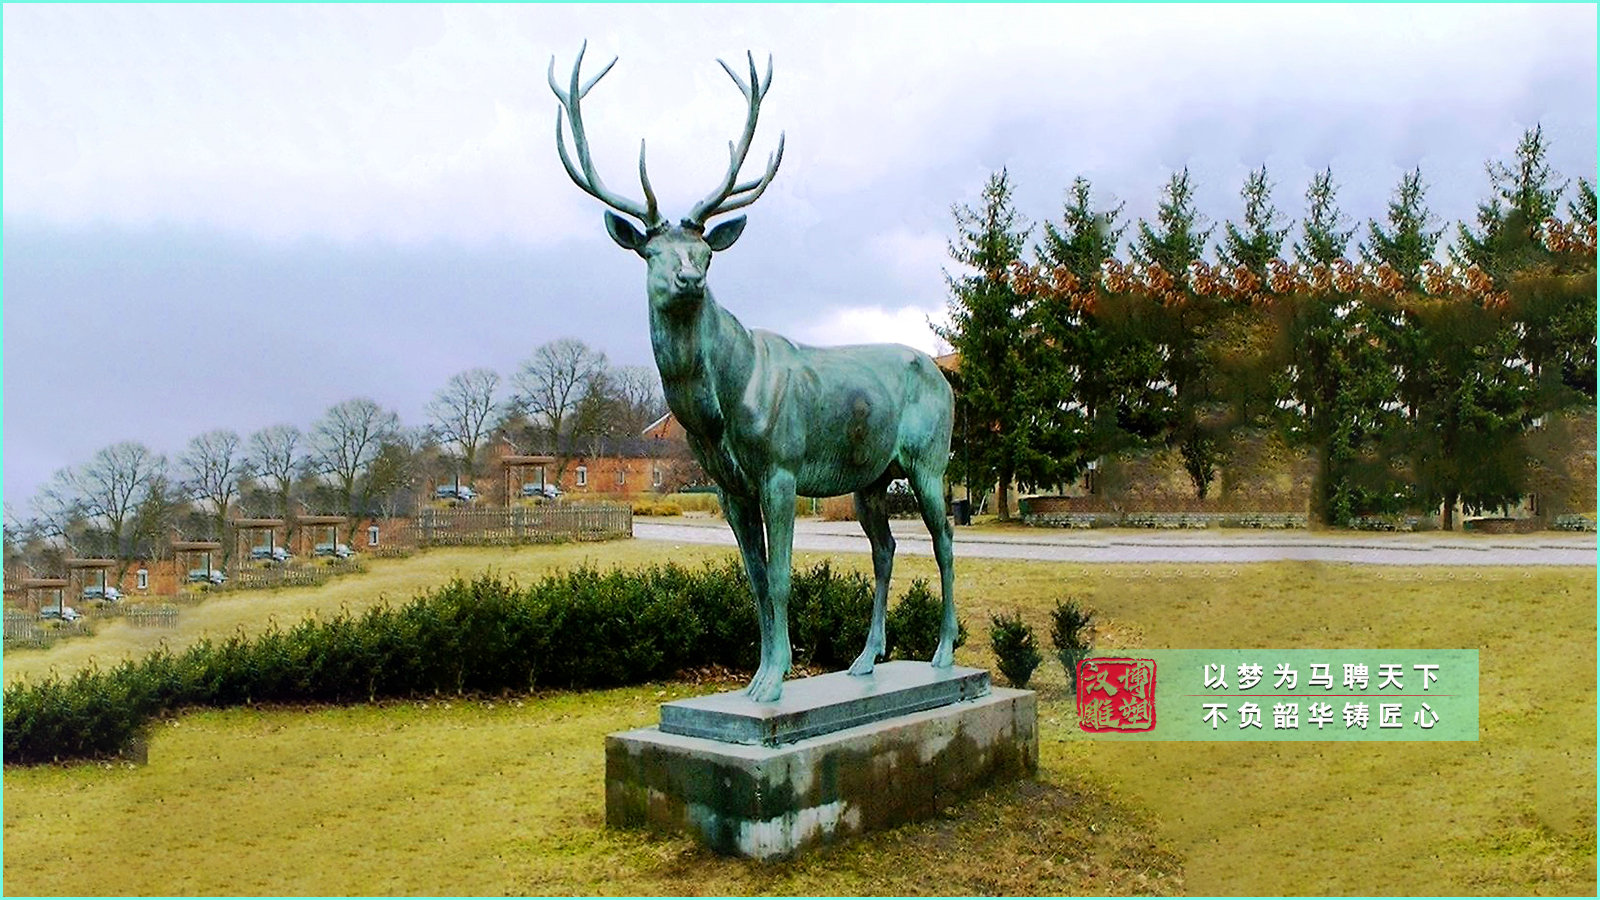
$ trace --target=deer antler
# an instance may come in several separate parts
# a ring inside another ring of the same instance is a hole
[[[569,176],[580,188],[616,211],[635,217],[649,228],[664,224],[646,172],[645,143],[641,140],[639,174],[646,201],[645,207],[607,190],[592,162],[582,120],[580,101],[611,69],[617,61],[616,57],[597,75],[580,86],[580,70],[587,44],[586,40],[577,57],[571,76],[569,90],[563,93],[554,75],[555,59],[553,55],[547,74],[548,83],[562,105],[557,117],[556,134],[560,158]],[[564,142],[563,109],[570,119],[575,148],[582,171],[581,175],[569,156]]]
[[[749,150],[758,119],[760,104],[770,87],[772,75],[772,63],[770,54],[765,79],[759,79],[752,54],[747,52],[750,79],[748,84],[738,76],[726,62],[719,59],[719,63],[734,81],[748,102],[747,118],[743,132],[737,144],[729,141],[730,163],[727,172],[719,187],[693,208],[685,222],[701,226],[710,218],[751,204],[760,196],[775,175],[782,158],[784,146],[784,136],[781,132],[777,150],[770,155],[765,173],[761,178],[739,184],[735,183]]]

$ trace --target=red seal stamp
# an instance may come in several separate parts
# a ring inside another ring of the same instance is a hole
[[[1082,729],[1089,732],[1106,733],[1149,731],[1155,726],[1155,689],[1156,665],[1153,660],[1103,658],[1093,658],[1079,661],[1077,680],[1077,711]]]

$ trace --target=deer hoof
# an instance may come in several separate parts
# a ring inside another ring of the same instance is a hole
[[[760,669],[746,690],[746,694],[752,701],[762,703],[775,702],[781,697],[782,685],[781,675],[773,675],[771,669]]]
[[[947,668],[953,666],[953,641],[942,641],[941,641],[931,661],[931,665],[936,668]]]
[[[871,674],[875,668],[877,653],[869,648],[861,653],[848,670],[851,676],[863,676]]]

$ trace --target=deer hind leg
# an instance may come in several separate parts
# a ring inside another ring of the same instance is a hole
[[[773,662],[770,651],[774,618],[769,596],[766,544],[762,526],[761,508],[756,500],[721,492],[722,507],[739,546],[756,605],[760,637],[760,657],[756,678],[752,680],[749,690],[753,690]]]
[[[923,520],[930,533],[940,576],[943,610],[939,643],[931,662],[934,667],[948,667],[953,665],[953,652],[958,630],[953,593],[953,579],[952,526],[947,518],[943,492],[943,466],[915,466],[910,473],[910,484],[918,500]]]
[[[875,582],[872,615],[865,647],[849,669],[851,675],[866,675],[873,672],[876,662],[885,652],[885,625],[887,598],[892,571],[895,543],[890,529],[886,488],[888,482],[883,481],[855,493],[855,507],[857,518],[870,542]]]
[[[774,702],[781,696],[782,682],[790,667],[792,650],[788,633],[787,609],[790,592],[795,506],[795,480],[792,473],[778,470],[768,476],[762,488],[761,511],[766,530],[768,614],[771,618],[770,628],[763,636],[763,663],[747,690],[748,697],[758,702]]]

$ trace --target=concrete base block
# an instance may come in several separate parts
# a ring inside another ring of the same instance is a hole
[[[654,727],[608,735],[606,742],[606,801],[608,825],[690,832],[718,852],[764,859],[782,857],[818,843],[928,818],[981,785],[1033,773],[1038,763],[1035,693],[995,687],[987,696],[776,746],[747,745],[663,732]]]

